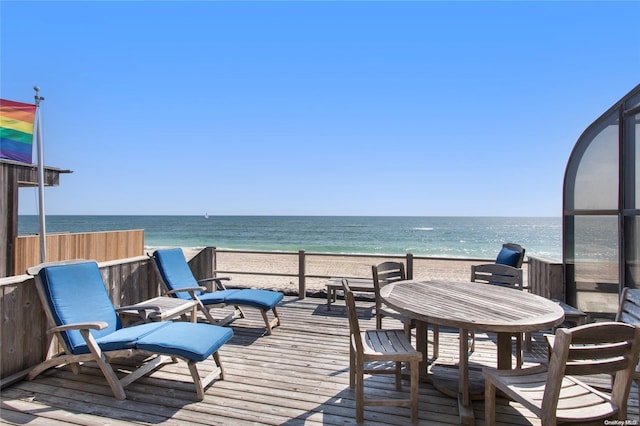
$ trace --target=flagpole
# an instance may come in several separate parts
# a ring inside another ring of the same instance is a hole
[[[37,147],[38,165],[38,177],[39,199],[40,251],[41,264],[42,263],[46,262],[46,235],[45,218],[44,195],[44,171],[43,148],[40,113],[40,102],[44,100],[44,97],[39,96],[39,87],[34,85],[36,110],[35,135]]]

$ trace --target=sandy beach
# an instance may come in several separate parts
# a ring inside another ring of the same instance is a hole
[[[223,252],[217,254],[217,265],[218,275],[230,277],[229,286],[238,287],[274,289],[289,294],[298,294],[298,254],[274,254]],[[308,295],[321,295],[326,289],[327,277],[371,277],[371,266],[389,260],[403,260],[403,258],[389,259],[378,257],[353,257],[337,255],[319,255],[306,253],[306,290]],[[453,281],[460,280],[469,281],[471,265],[492,262],[490,259],[430,259],[414,259],[414,279],[440,279]],[[252,275],[233,273],[240,271],[273,274],[284,274],[284,276],[270,275]],[[183,249],[186,258],[190,259],[197,254],[199,250]],[[527,273],[525,263],[524,267],[525,286]]]

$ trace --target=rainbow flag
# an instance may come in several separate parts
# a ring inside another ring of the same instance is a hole
[[[2,99],[0,99],[0,158],[12,160],[32,164],[32,146],[36,105],[23,103]]]

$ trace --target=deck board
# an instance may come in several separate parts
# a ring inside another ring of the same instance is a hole
[[[215,382],[207,389],[204,401],[195,401],[195,394],[186,363],[169,364],[152,374],[133,383],[126,388],[128,400],[116,401],[96,365],[86,364],[77,377],[67,368],[52,369],[31,382],[23,381],[2,390],[2,408],[0,418],[3,424],[34,424],[122,425],[134,423],[172,425],[315,425],[342,425],[355,423],[355,394],[349,389],[348,358],[348,324],[343,301],[339,300],[327,312],[325,299],[286,297],[278,309],[283,323],[269,336],[263,336],[264,324],[258,311],[245,309],[247,317],[231,324],[236,336],[219,351],[227,379]],[[459,425],[457,401],[442,394],[427,383],[422,383],[420,389],[420,423],[432,425]],[[365,424],[400,425],[409,423],[409,409],[396,407],[365,407]],[[510,425],[540,424],[538,420],[520,405],[498,398],[497,411],[497,424]],[[496,337],[477,332],[475,353],[470,357],[470,365],[495,365]],[[408,382],[404,384],[403,392],[396,392],[392,376],[371,376],[366,379],[365,392],[369,395],[406,397]],[[441,328],[440,360],[457,360],[457,331]],[[359,318],[363,327],[373,328],[375,324],[371,302],[358,301]],[[534,335],[534,351],[525,355],[525,362],[537,362],[547,356],[540,335]],[[638,419],[637,392],[634,385],[630,399],[629,419]],[[484,401],[475,401],[473,405],[477,423],[482,425],[484,418]],[[401,328],[401,324],[392,319],[384,319],[385,328]],[[212,368],[212,362],[206,361],[201,366],[202,373]]]

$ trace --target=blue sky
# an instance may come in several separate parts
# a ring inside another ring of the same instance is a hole
[[[74,171],[61,177],[61,186],[46,189],[47,214],[151,214],[354,215],[561,216],[562,181],[568,156],[583,130],[640,81],[640,2],[167,2],[12,2],[0,2],[0,97],[32,103],[34,84],[41,88],[46,165]],[[20,190],[20,214],[37,213],[36,192],[32,189]]]

